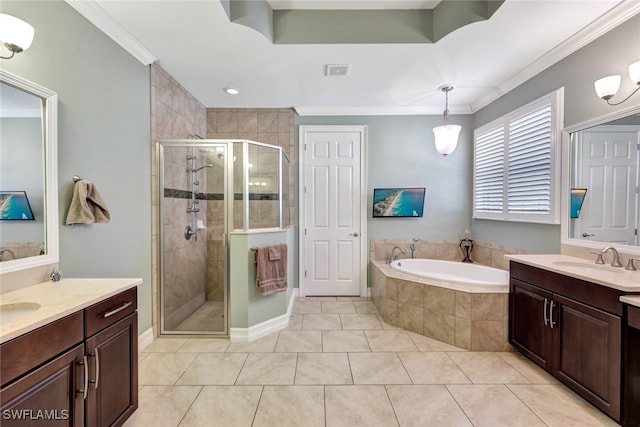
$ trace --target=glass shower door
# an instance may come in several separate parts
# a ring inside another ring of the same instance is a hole
[[[158,142],[159,164],[158,168],[160,189],[159,250],[160,333],[166,335],[228,335],[226,252],[225,240],[227,202],[226,191],[227,143],[208,143],[204,140],[190,141],[162,141]]]

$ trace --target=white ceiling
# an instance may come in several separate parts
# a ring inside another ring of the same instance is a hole
[[[447,82],[457,87],[450,95],[450,107],[453,113],[471,113],[575,50],[620,22],[638,12],[640,2],[632,0],[506,0],[490,20],[462,27],[434,44],[283,45],[272,45],[259,33],[247,27],[230,22],[218,0],[126,0],[94,0],[97,5],[157,57],[160,65],[207,107],[248,108],[296,107],[301,114],[407,114],[442,113],[445,96],[436,89]],[[350,74],[346,77],[325,77],[325,64],[351,64]],[[389,7],[398,2],[351,0],[339,2],[324,0],[329,4]],[[320,0],[270,0],[277,7],[317,5]],[[240,95],[230,96],[221,90],[229,85],[241,89]],[[406,3],[434,6],[439,2],[410,0]]]

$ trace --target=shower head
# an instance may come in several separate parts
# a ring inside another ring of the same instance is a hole
[[[214,165],[210,163],[206,164],[205,165],[198,168],[194,168],[193,167],[192,172],[195,172],[194,173],[199,171],[203,169],[213,167]]]

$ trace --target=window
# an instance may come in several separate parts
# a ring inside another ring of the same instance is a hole
[[[474,218],[559,224],[560,142],[560,131],[562,126],[563,92],[562,88],[474,131]]]

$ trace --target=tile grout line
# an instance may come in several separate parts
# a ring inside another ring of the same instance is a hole
[[[265,385],[262,385],[261,388],[260,396],[257,403],[256,408],[255,408],[251,424],[253,426],[255,423],[259,407],[260,407],[261,400],[263,396],[265,389]]]
[[[476,426],[475,425],[469,416],[460,403],[455,397],[449,388],[450,384],[443,384],[444,387],[447,392],[461,411],[472,426]]]
[[[204,389],[204,386],[200,386],[200,389],[194,398],[191,402],[189,406],[180,419],[177,424],[178,427],[179,427],[182,422],[193,406],[193,405],[200,395]],[[171,386],[174,387],[180,387],[178,386]]]
[[[503,384],[506,389],[519,401],[537,417],[544,425],[549,426],[549,424],[545,422],[545,421],[540,414],[539,414],[532,408],[528,405],[510,388],[508,384]]]
[[[384,385],[383,386],[390,405],[394,414],[398,426],[400,426],[401,425],[398,415],[391,399],[389,395],[389,392],[386,384]]]

